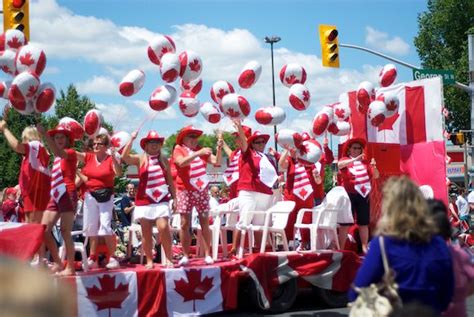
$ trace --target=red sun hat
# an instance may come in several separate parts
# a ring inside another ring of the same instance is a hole
[[[183,142],[184,137],[188,135],[189,134],[196,134],[200,136],[203,134],[203,131],[198,129],[191,125],[184,127],[178,134],[176,139],[176,143],[180,146]]]
[[[261,133],[260,131],[255,131],[251,136],[247,138],[247,143],[250,145],[255,139],[260,138],[262,138],[266,141],[264,142],[268,142],[270,135]]]
[[[242,124],[242,128],[244,132],[245,137],[248,138],[252,135],[252,129],[250,127],[243,125]],[[234,132],[231,134],[235,137],[238,137],[238,132]]]
[[[353,138],[346,141],[346,143],[344,145],[344,149],[343,151],[344,155],[347,155],[350,147],[355,143],[357,143],[361,145],[362,146],[362,150],[364,150],[366,146],[367,141],[361,138]]]
[[[154,130],[150,130],[145,137],[140,140],[140,145],[143,150],[145,150],[146,143],[153,140],[156,140],[162,143],[164,142],[165,138],[161,136]]]
[[[47,131],[48,135],[52,137],[56,136],[55,135],[60,133],[65,135],[69,138],[70,144],[71,145],[75,144],[74,143],[74,139],[73,136],[72,131],[63,125],[59,125],[52,129]]]

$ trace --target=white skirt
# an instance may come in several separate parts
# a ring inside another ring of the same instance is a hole
[[[171,214],[168,202],[161,202],[161,203],[142,206],[136,206],[133,212],[133,217],[134,221],[142,219],[154,220],[158,218],[170,217]]]

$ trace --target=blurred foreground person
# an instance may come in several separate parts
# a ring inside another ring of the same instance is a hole
[[[437,235],[438,229],[429,213],[427,203],[418,187],[407,177],[390,178],[383,188],[382,215],[377,225],[377,234],[384,237],[385,248],[390,268],[395,271],[395,280],[399,287],[398,292],[404,304],[416,301],[431,307],[439,313],[443,312],[448,306],[453,296],[454,286],[454,279],[451,255],[445,241]],[[356,287],[366,287],[373,283],[380,282],[384,274],[379,238],[375,237],[372,241],[366,257],[356,276],[354,283]],[[352,302],[358,296],[353,289],[349,293],[349,298]]]

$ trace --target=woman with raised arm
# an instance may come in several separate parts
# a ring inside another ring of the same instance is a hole
[[[71,131],[62,126],[58,126],[44,134],[44,127],[37,125],[38,131],[42,134],[55,157],[51,173],[51,198],[41,221],[46,227],[44,238],[45,245],[49,250],[54,262],[52,271],[59,271],[62,267],[62,263],[59,257],[56,242],[51,232],[52,227],[56,224],[58,219],[61,218],[61,233],[63,238],[66,251],[67,267],[58,274],[65,275],[75,275],[74,248],[71,232],[77,207],[77,193],[75,183],[77,160],[77,156],[75,150],[70,148],[74,142]]]
[[[202,229],[203,247],[205,254],[205,264],[211,264],[214,262],[210,254],[210,242],[209,213],[210,209],[208,188],[209,180],[206,173],[206,168],[207,164],[220,165],[222,153],[222,139],[218,139],[216,156],[212,153],[212,149],[207,147],[201,148],[198,144],[198,139],[204,132],[191,126],[187,126],[178,133],[176,140],[177,144],[173,152],[173,161],[176,167],[177,173],[176,183],[177,191],[177,211],[180,215],[181,226],[180,235],[183,252],[183,256],[179,262],[180,267],[189,264],[189,258],[191,215],[194,206],[198,212],[199,222]]]
[[[3,133],[8,144],[15,152],[23,155],[23,158],[20,169],[19,184],[27,223],[41,223],[42,218],[48,204],[50,197],[50,171],[48,167],[49,159],[49,154],[41,142],[40,136],[35,126],[29,126],[24,129],[22,133],[22,142],[18,141],[8,128],[6,120],[0,120],[0,132]]]
[[[115,250],[115,246],[114,233],[111,226],[113,216],[114,182],[114,177],[122,175],[122,168],[113,150],[108,151],[110,140],[108,134],[100,134],[94,137],[93,146],[93,151],[84,153],[77,152],[78,160],[85,163],[82,169],[82,174],[86,184],[86,192],[84,196],[84,204],[83,227],[84,234],[90,238],[90,255],[88,261],[89,268],[97,268],[98,264],[97,245],[98,247],[98,236],[103,237],[107,246],[109,258],[106,268],[111,269],[115,269],[120,267],[119,262],[114,258]]]
[[[271,206],[273,199],[273,192],[272,187],[277,180],[278,176],[275,167],[264,152],[265,147],[270,137],[268,134],[263,134],[256,130],[247,140],[242,124],[239,119],[233,121],[239,135],[241,146],[241,156],[239,166],[239,178],[237,188],[238,192],[240,217],[238,225],[242,225],[246,226],[251,223],[260,225],[264,225],[264,215],[255,215],[252,217],[248,215],[248,211],[265,210]],[[231,248],[236,249],[239,241],[234,240]],[[255,240],[258,245],[260,237],[257,235]]]
[[[165,254],[167,260],[166,267],[172,267],[172,245],[169,224],[169,219],[171,215],[169,203],[170,195],[173,202],[173,210],[175,210],[176,204],[176,193],[168,162],[161,154],[161,149],[164,142],[165,138],[160,136],[157,132],[152,130],[148,132],[147,137],[140,139],[140,146],[145,152],[139,155],[130,154],[131,147],[137,136],[137,132],[133,132],[130,140],[123,150],[122,159],[125,163],[137,166],[139,177],[138,190],[135,197],[135,207],[133,218],[139,221],[142,229],[143,247],[147,260],[146,268],[149,269],[153,268],[153,259],[152,254],[153,244],[152,231],[154,222],[156,223]]]
[[[369,195],[371,188],[371,182],[372,178],[377,179],[379,175],[374,157],[370,162],[366,158],[364,151],[366,144],[365,140],[358,138],[354,138],[347,141],[343,148],[343,157],[339,160],[338,165],[339,172],[342,179],[342,185],[348,193],[351,203],[353,214],[356,215],[362,247],[362,252],[367,254],[367,249],[369,237],[370,212]],[[339,240],[341,248],[344,248],[348,230],[349,224],[340,224],[339,231]]]

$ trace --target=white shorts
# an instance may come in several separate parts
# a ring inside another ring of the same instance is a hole
[[[246,226],[251,223],[255,225],[264,225],[265,215],[263,214],[255,215],[251,215],[251,216],[246,213],[249,211],[264,211],[272,206],[273,199],[273,195],[266,194],[257,192],[240,190],[238,195],[240,219],[239,220],[238,225],[242,225]]]
[[[142,219],[154,220],[160,218],[169,218],[171,214],[168,202],[159,202],[161,203],[141,206],[136,206],[133,212],[133,217],[134,221]]]
[[[95,198],[87,191],[84,198],[83,221],[83,230],[85,236],[105,236],[114,234],[111,226],[114,204],[113,205],[114,196],[112,195],[109,201],[101,203],[97,202]]]

